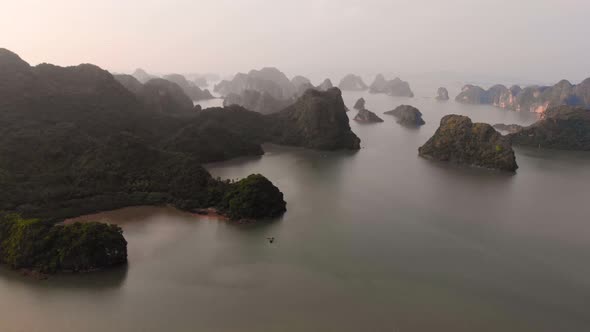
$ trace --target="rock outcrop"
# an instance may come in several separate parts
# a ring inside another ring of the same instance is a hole
[[[513,172],[518,168],[515,157],[509,138],[501,135],[488,124],[482,123],[472,123],[468,117],[459,115],[448,115],[442,118],[440,126],[435,133],[423,146],[419,148],[419,155],[425,158],[430,159],[487,168]]]
[[[260,92],[253,90],[244,90],[240,95],[232,93],[226,96],[223,103],[224,106],[239,105],[249,110],[264,114],[269,114],[277,112],[285,108],[293,102],[293,100],[278,100],[266,92]]]
[[[365,109],[365,101],[363,97],[359,98],[353,107],[353,108],[357,110],[361,110]]]
[[[440,87],[439,89],[438,87],[436,99],[440,101],[445,101],[449,100],[449,94],[447,89],[443,87]]]
[[[543,118],[534,124],[509,135],[514,145],[520,145],[551,149],[575,150],[590,151],[590,110],[581,107],[563,106],[549,108],[544,114]]]
[[[397,77],[390,81],[389,81],[386,87],[385,93],[391,96],[404,97],[409,97],[411,98],[415,96],[411,89],[408,82],[402,80]]]
[[[379,117],[373,112],[366,109],[361,109],[354,118],[355,121],[363,123],[377,123],[384,122],[384,120]]]
[[[327,91],[307,90],[304,95],[293,104],[282,111],[268,116],[271,122],[270,141],[277,144],[306,147],[314,149],[329,150],[345,149],[356,150],[360,149],[360,140],[351,130],[341,92],[338,88],[332,88]]]
[[[46,274],[62,271],[81,272],[89,272],[127,263],[127,243],[124,237],[121,228],[117,226],[98,223],[79,223],[55,226],[51,223],[36,219],[24,219],[17,214],[2,214],[0,218],[0,262],[16,269],[25,269]]]
[[[459,102],[470,104],[488,104],[503,108],[510,108],[515,104],[517,96],[521,91],[519,86],[512,86],[510,89],[502,85],[496,85],[487,90],[485,90],[478,86],[470,85],[463,86],[461,93],[454,99]]]
[[[382,122],[384,121],[373,112],[370,111],[365,108],[365,102],[364,98],[359,98],[355,104],[353,109],[359,110],[357,114],[354,118],[355,121],[365,123],[375,123]]]
[[[340,82],[338,87],[343,91],[364,91],[368,89],[367,85],[365,84],[360,76],[350,74],[346,76],[340,81]]]
[[[370,93],[385,93],[387,87],[387,83],[388,83],[384,76],[382,74],[378,74],[375,78],[372,84],[370,85],[369,90]]]
[[[527,87],[523,89],[518,86],[512,86],[510,89],[502,85],[496,85],[487,90],[485,90],[480,87],[472,85],[467,85],[463,88],[461,93],[456,97],[456,101],[464,103],[475,104],[487,104],[511,110],[541,113],[545,112],[549,108],[564,105],[586,107],[590,107],[590,77],[577,85],[573,85],[564,79],[553,86],[535,86]]]
[[[408,105],[401,105],[393,110],[384,112],[384,114],[394,115],[397,119],[397,123],[398,123],[404,126],[411,127],[418,127],[425,124],[425,122],[422,117],[422,113],[416,108],[412,106]]]
[[[212,99],[214,98],[208,89],[202,90],[192,82],[190,82],[183,76],[179,74],[170,74],[163,77],[163,78],[169,81],[176,83],[192,101],[196,101]]]
[[[402,80],[396,77],[395,79],[387,81],[382,74],[378,74],[369,89],[369,93],[383,93],[391,96],[402,97],[414,97],[414,94],[410,88],[409,83]]]
[[[325,79],[320,85],[316,87],[317,90],[322,91],[326,91],[334,87],[330,79]]]
[[[231,187],[223,198],[219,208],[224,214],[235,220],[246,221],[280,217],[286,210],[286,203],[283,198],[283,193],[267,179],[263,176],[259,174],[253,174],[244,179],[232,184]]]

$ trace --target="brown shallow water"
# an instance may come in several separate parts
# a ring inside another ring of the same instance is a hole
[[[350,107],[359,96],[367,98],[367,107],[379,114],[403,103],[411,103],[423,111],[427,125],[415,131],[398,126],[393,119],[383,114],[384,124],[351,126],[361,138],[363,147],[358,153],[330,153],[265,146],[265,157],[239,160],[207,166],[216,177],[237,178],[256,172],[267,176],[284,191],[289,210],[282,219],[267,224],[238,226],[212,218],[196,216],[169,208],[137,207],[99,214],[85,218],[122,224],[129,244],[129,266],[89,275],[61,275],[42,282],[20,277],[15,271],[0,270],[0,331],[94,331],[426,331],[577,332],[590,330],[590,188],[590,154],[582,153],[517,149],[518,172],[514,175],[429,162],[417,157],[417,149],[435,130],[441,117],[448,113],[467,114],[477,121],[528,124],[535,120],[530,114],[520,114],[488,107],[440,103],[428,98],[405,99],[348,93],[343,97]],[[265,240],[272,235],[277,240],[272,245]]]

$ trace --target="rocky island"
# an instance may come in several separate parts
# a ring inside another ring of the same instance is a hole
[[[363,81],[361,77],[353,74],[348,74],[341,80],[338,86],[341,90],[346,91],[364,91],[368,89],[368,87]]]
[[[355,121],[363,123],[377,123],[384,122],[384,120],[382,119],[373,112],[366,109],[361,109],[354,118]]]
[[[387,81],[382,74],[378,74],[369,89],[369,92],[375,94],[379,93],[383,93],[391,96],[400,97],[414,97],[414,93],[412,91],[408,82],[404,81],[397,77],[392,80]]]
[[[397,123],[407,127],[418,127],[425,124],[425,122],[422,117],[422,113],[416,108],[412,106],[408,105],[401,105],[393,110],[384,112],[384,114],[394,115],[397,119]]]
[[[440,126],[435,133],[424,145],[419,148],[419,155],[424,158],[466,165],[512,172],[516,171],[518,167],[516,163],[515,155],[511,145],[510,139],[500,134],[488,124],[482,123],[473,123],[468,117],[459,115],[448,115],[442,118]]]
[[[267,116],[271,123],[266,129],[269,133],[267,141],[278,144],[304,147],[323,150],[336,150],[340,149],[353,150],[360,150],[360,139],[351,131],[345,105],[342,99],[342,92],[337,88],[332,88],[324,92],[315,90],[309,90],[293,104],[281,111]]]
[[[0,49],[0,124],[0,210],[4,216],[17,214],[23,217],[3,217],[0,221],[2,244],[0,261],[15,267],[20,266],[47,271],[90,270],[120,263],[125,260],[124,240],[118,228],[100,224],[53,226],[64,219],[101,211],[140,205],[171,205],[187,211],[213,207],[233,220],[273,218],[285,211],[285,203],[279,190],[260,174],[235,183],[214,178],[200,165],[208,162],[264,153],[260,145],[265,142],[318,149],[360,149],[360,140],[351,130],[340,90],[334,87],[325,92],[309,90],[291,105],[274,114],[264,115],[235,106],[195,112],[191,101],[178,84],[162,79],[151,79],[143,84],[131,76],[116,77],[96,66],[88,64],[70,67],[62,67],[45,64],[31,66],[15,54],[5,49]],[[14,247],[22,248],[25,244],[34,245],[34,250],[13,258]],[[68,248],[78,248],[80,253],[56,257],[55,252],[63,252]],[[96,243],[112,243],[105,248]]]
[[[354,118],[355,121],[363,123],[375,123],[384,122],[382,121],[384,120],[377,116],[374,112],[370,111],[365,108],[365,102],[364,98],[359,98],[355,104],[353,109],[359,110],[357,114]]]
[[[524,88],[515,85],[509,88],[503,85],[496,85],[487,90],[475,85],[468,85],[464,86],[460,94],[456,97],[456,101],[463,103],[474,104],[486,104],[511,110],[543,113],[549,108],[564,105],[590,108],[590,77],[579,84],[574,85],[565,79],[552,86],[532,86]]]
[[[361,110],[365,109],[365,99],[361,97],[362,98],[359,98],[353,107],[356,110]]]
[[[276,68],[269,67],[259,70],[251,70],[248,74],[239,73],[230,81],[223,81],[216,85],[213,90],[225,96],[224,101],[224,106],[238,105],[250,110],[264,114],[269,114],[277,112],[292,104],[308,90],[316,88],[311,83],[309,79],[303,76],[296,76],[289,80],[287,76]]]
[[[278,100],[288,100],[294,98],[298,90],[291,80],[282,72],[276,68],[270,67],[266,67],[259,70],[252,70],[247,73],[237,73],[231,81],[225,80],[214,86],[214,91],[226,96],[232,93],[240,95],[246,90],[252,90],[262,93],[266,92],[274,98]]]
[[[219,210],[224,214],[235,220],[245,221],[256,220],[279,217],[286,211],[286,202],[284,201],[282,192],[267,179],[263,176],[259,174],[254,174],[233,184],[223,197],[219,205]]]
[[[2,214],[0,218],[0,263],[7,265],[15,269],[23,269],[45,274],[63,271],[72,272],[87,272],[94,271],[127,263],[127,243],[122,234],[122,230],[118,226],[99,223],[76,223],[68,225],[56,225],[36,219],[23,219],[19,214]]]
[[[443,87],[439,87],[441,88],[438,88],[437,93],[436,100],[443,101],[445,101],[449,100],[449,94],[447,89]]]
[[[572,150],[590,151],[590,110],[581,107],[563,106],[550,108],[544,113],[543,118],[532,125],[521,129],[509,135],[509,137],[515,145],[532,146],[532,147],[553,149]]]

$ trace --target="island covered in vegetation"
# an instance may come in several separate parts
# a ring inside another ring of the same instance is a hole
[[[77,223],[66,225],[58,225],[37,219],[25,219],[17,214],[2,214],[0,218],[0,262],[16,269],[24,269],[37,271],[43,273],[53,273],[59,271],[86,272],[127,263],[127,243],[122,234],[121,228],[117,226],[94,222],[90,223]]]
[[[62,68],[47,63],[31,66],[14,53],[0,48],[0,194],[0,212],[7,215],[1,219],[0,237],[3,244],[0,261],[16,268],[23,267],[52,272],[67,270],[81,271],[110,266],[123,261],[125,243],[120,228],[97,224],[57,226],[65,219],[87,214],[130,206],[149,205],[171,205],[186,211],[212,208],[232,220],[258,220],[278,217],[287,210],[281,191],[262,175],[256,174],[236,182],[213,178],[202,164],[247,156],[258,156],[264,153],[261,143],[271,143],[325,150],[347,149],[356,150],[360,149],[360,140],[351,130],[341,92],[337,87],[324,90],[309,89],[282,110],[265,116],[236,105],[196,111],[180,85],[172,80],[150,78],[144,83],[129,75],[114,75],[96,66],[88,64]],[[14,248],[22,248],[26,245],[35,246],[20,258],[14,256]],[[81,241],[90,241],[86,247],[66,239],[73,234]],[[64,250],[72,247],[82,251],[64,257]],[[111,247],[117,250],[114,256],[107,255]]]

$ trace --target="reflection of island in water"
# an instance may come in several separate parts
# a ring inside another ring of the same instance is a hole
[[[53,291],[60,292],[70,290],[74,291],[80,289],[102,291],[121,287],[127,277],[129,266],[126,264],[119,266],[89,273],[58,273],[50,276],[44,280],[40,280],[30,277],[23,277],[23,271],[13,270],[5,266],[0,266],[0,289],[2,289],[2,283],[11,288],[16,287],[25,287],[34,289],[36,291],[49,293]]]

